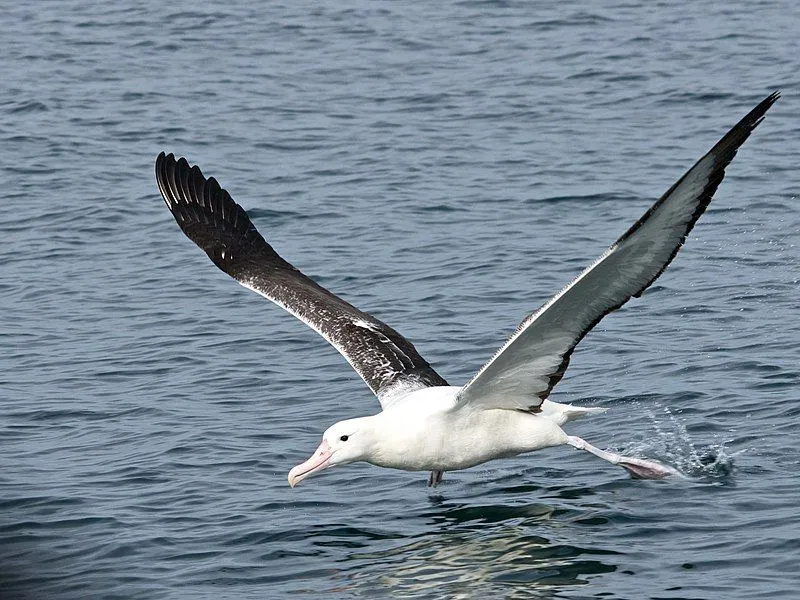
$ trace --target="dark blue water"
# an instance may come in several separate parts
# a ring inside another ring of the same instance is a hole
[[[795,598],[800,579],[800,474],[800,224],[798,152],[800,135],[800,12],[791,1],[686,3],[520,2],[461,1],[410,5],[388,2],[212,3],[202,10],[149,0],[133,3],[65,2],[5,4],[0,37],[0,236],[0,598],[568,598]],[[159,197],[151,170],[160,150],[186,155],[227,187],[281,254],[331,289],[398,328],[455,385],[466,381],[524,317],[588,264],[757,101],[779,87],[785,95],[736,158],[714,202],[674,264],[646,294],[609,317],[581,344],[552,399],[612,409],[568,429],[600,446],[663,459],[691,476],[684,481],[632,481],[622,470],[563,447],[450,474],[435,492],[425,488],[425,476],[358,465],[336,468],[290,490],[285,474],[315,448],[324,429],[339,419],[376,412],[378,404],[348,365],[313,332],[220,273],[181,233]]]

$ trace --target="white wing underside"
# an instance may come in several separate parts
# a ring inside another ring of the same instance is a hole
[[[736,151],[762,119],[765,112],[778,97],[777,93],[768,97],[743,119],[702,158],[627,232],[596,261],[560,292],[522,322],[516,331],[494,356],[460,392],[456,402],[486,408],[537,410],[563,375],[574,347],[605,315],[621,306],[632,297],[638,296],[661,274],[680,248],[689,232],[710,201]]]

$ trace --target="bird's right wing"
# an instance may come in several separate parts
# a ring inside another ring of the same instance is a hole
[[[243,285],[277,304],[320,334],[343,355],[376,395],[384,408],[395,399],[413,390],[447,384],[418,353],[412,343],[386,324],[350,304],[316,283],[279,256],[258,232],[246,213],[217,182],[214,178],[206,179],[197,166],[190,166],[184,158],[176,160],[172,154],[166,155],[162,152],[157,158],[155,166],[156,179],[163,198],[183,232],[202,249],[219,268]]]
[[[632,297],[638,297],[665,269],[681,247],[695,223],[707,207],[735,154],[780,95],[777,91],[765,99],[728,132],[723,138],[682,177],[615,243],[594,263],[565,288],[522,322],[514,334],[462,389],[455,402],[483,408],[500,408],[536,410],[563,376],[575,346],[605,315],[619,308]]]

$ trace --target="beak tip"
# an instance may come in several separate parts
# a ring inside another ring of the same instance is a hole
[[[287,479],[290,487],[294,488],[307,477],[330,466],[331,454],[327,441],[323,440],[316,452],[305,462],[294,467],[289,471]]]

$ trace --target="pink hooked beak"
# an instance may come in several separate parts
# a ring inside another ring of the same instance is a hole
[[[309,459],[303,463],[298,465],[291,469],[288,475],[289,486],[294,487],[301,481],[310,475],[331,466],[330,462],[332,454],[327,440],[323,440],[319,447]]]

